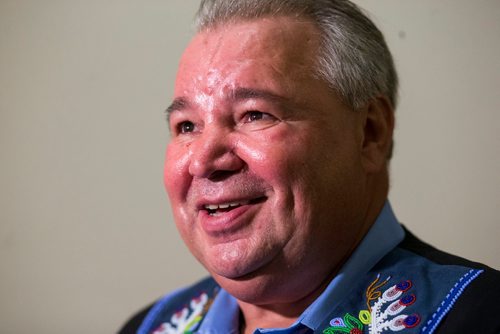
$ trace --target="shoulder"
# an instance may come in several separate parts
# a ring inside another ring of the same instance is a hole
[[[200,315],[206,307],[210,300],[214,298],[220,288],[210,276],[192,285],[172,292],[164,296],[141,310],[131,317],[117,333],[122,334],[149,333],[162,326],[168,326],[173,318],[177,323],[182,322],[182,318],[196,318],[201,319]]]
[[[453,286],[457,292],[456,297],[443,300],[440,308],[445,310],[442,320],[438,322],[434,330],[429,332],[442,334],[451,333],[500,333],[500,319],[497,314],[500,309],[498,305],[500,298],[500,272],[483,264],[471,261],[439,250],[415,237],[412,233],[406,230],[406,237],[398,247],[428,260],[443,271],[456,267],[462,267],[470,269],[468,272],[473,274],[464,277]],[[438,269],[433,278],[436,282],[441,279]]]

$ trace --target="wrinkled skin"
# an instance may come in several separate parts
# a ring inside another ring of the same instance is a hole
[[[345,106],[334,92],[312,73],[319,42],[316,28],[309,22],[283,17],[235,23],[219,26],[197,34],[187,48],[181,60],[175,86],[174,102],[169,109],[169,121],[172,137],[167,149],[165,169],[165,185],[170,198],[176,224],[188,248],[221,285],[243,303],[266,306],[296,303],[299,312],[319,294],[365,233],[382,205],[385,194],[374,200],[372,174],[379,173],[383,165],[367,153],[366,127],[369,110],[354,111]],[[231,210],[225,208],[210,212],[205,206],[234,204]]]

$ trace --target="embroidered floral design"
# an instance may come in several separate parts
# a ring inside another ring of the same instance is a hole
[[[400,314],[417,300],[415,294],[404,294],[412,288],[412,282],[408,279],[391,286],[383,292],[379,290],[391,280],[390,276],[381,282],[379,273],[375,280],[370,284],[365,293],[367,309],[360,311],[357,318],[347,312],[343,318],[335,318],[330,321],[330,326],[322,332],[325,334],[362,334],[365,326],[368,326],[368,334],[379,334],[390,331],[394,332],[417,326],[420,322],[420,316],[416,314]]]
[[[363,334],[363,326],[362,322],[355,317],[348,313],[346,313],[343,318],[338,317],[331,320],[330,323],[331,327],[328,328],[323,331],[324,334],[338,334],[342,333],[355,334]]]
[[[191,334],[201,320],[203,315],[209,307],[209,299],[206,293],[202,293],[200,296],[191,300],[189,307],[185,307],[174,314],[169,322],[161,324],[152,334]]]

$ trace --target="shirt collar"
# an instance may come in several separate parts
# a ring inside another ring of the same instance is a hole
[[[362,276],[403,240],[405,232],[398,222],[392,210],[390,203],[387,200],[375,222],[354,252],[325,290],[302,314],[289,329],[306,326],[313,330],[317,329],[329,314],[330,310],[336,307],[345,297],[349,290],[348,288],[356,278]],[[239,332],[239,309],[236,299],[222,288],[214,302],[197,332],[201,334],[224,333],[230,334]],[[276,330],[275,332],[287,332],[287,330]],[[265,330],[266,333],[274,332],[273,330]]]
[[[221,288],[214,300],[210,308],[196,333],[203,334],[210,334],[221,333],[234,334],[239,333],[239,320],[240,314],[239,307],[235,298],[228,293],[228,292]]]

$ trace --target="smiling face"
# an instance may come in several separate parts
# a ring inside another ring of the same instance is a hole
[[[167,149],[165,172],[165,185],[170,198],[176,224],[190,250],[224,288],[241,300],[266,302],[296,299],[318,287],[342,262],[359,240],[366,227],[365,217],[367,204],[366,175],[361,156],[363,137],[364,114],[348,109],[325,83],[314,76],[313,68],[319,42],[316,28],[309,22],[283,17],[233,23],[216,27],[195,36],[182,57],[175,85],[174,101],[168,111],[172,138]]]

